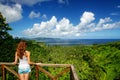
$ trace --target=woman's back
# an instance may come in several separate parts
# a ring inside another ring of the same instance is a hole
[[[24,55],[22,59],[19,58],[19,67],[24,67],[29,66],[27,57]]]

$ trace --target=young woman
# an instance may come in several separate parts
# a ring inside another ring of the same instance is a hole
[[[30,52],[26,50],[26,42],[24,41],[20,41],[20,42],[17,47],[15,55],[15,61],[12,63],[17,64],[19,58],[18,72],[20,77],[20,80],[28,80],[29,78],[29,72],[31,72],[30,64],[32,64],[34,63],[30,61]]]

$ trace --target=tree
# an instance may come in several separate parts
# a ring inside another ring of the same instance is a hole
[[[5,40],[10,39],[13,37],[7,32],[10,30],[12,30],[12,27],[11,29],[8,23],[6,23],[6,20],[2,15],[0,11],[0,44],[4,44]]]
[[[12,37],[8,32],[10,30],[12,30],[12,27],[11,29],[8,23],[6,23],[6,20],[2,15],[0,11],[0,62],[5,61],[5,57],[6,59],[8,55],[10,58],[11,53],[13,53],[14,47],[13,49],[14,44],[13,46],[14,42],[13,44],[14,41]],[[3,58],[4,56],[4,60]]]

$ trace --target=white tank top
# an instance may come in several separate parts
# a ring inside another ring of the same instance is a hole
[[[21,59],[19,57],[19,67],[29,67],[31,65],[28,64],[28,60],[26,56],[22,56],[24,57]]]

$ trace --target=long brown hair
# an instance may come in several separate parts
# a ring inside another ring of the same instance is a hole
[[[21,58],[19,59],[22,59],[24,54],[26,50],[26,42],[23,40],[21,40],[18,45],[16,51],[17,51],[17,55]]]

